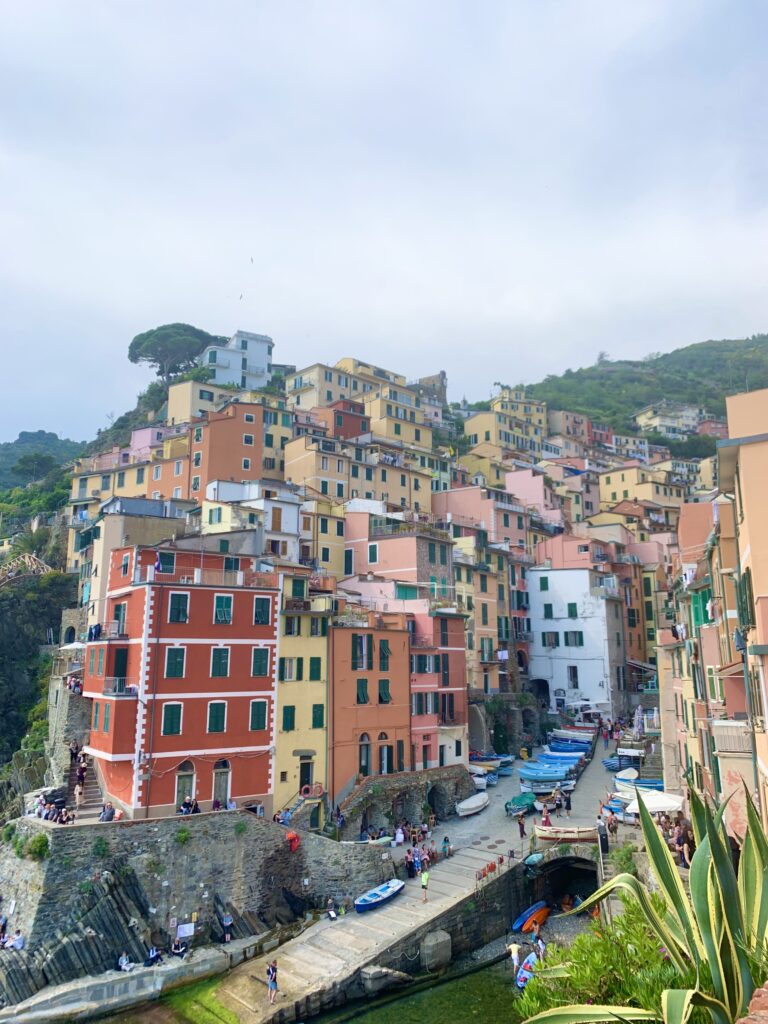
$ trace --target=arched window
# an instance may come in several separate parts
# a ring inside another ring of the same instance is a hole
[[[176,773],[176,803],[177,807],[181,805],[187,796],[194,799],[194,789],[195,771],[193,762],[189,760],[185,760],[177,766]]]
[[[524,671],[527,670],[527,659],[525,653],[519,650],[516,653],[517,664],[520,669]]]
[[[226,759],[221,759],[215,763],[213,774],[213,801],[218,800],[220,808],[226,808],[230,796],[231,770],[230,762]]]
[[[76,635],[74,626],[70,626],[65,630],[64,637],[64,644],[70,644],[74,642]]]
[[[359,744],[359,771],[361,775],[366,776],[370,775],[370,737],[366,732],[360,735]]]

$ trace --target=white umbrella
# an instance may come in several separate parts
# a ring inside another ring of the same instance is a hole
[[[647,810],[653,814],[680,811],[683,806],[683,797],[674,794],[650,790],[642,794],[643,802]],[[635,798],[626,808],[626,813],[639,814],[639,800]]]
[[[72,651],[85,649],[86,645],[85,643],[75,641],[62,646],[59,649],[62,651]]]

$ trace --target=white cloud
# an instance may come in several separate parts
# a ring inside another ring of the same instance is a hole
[[[637,356],[714,336],[741,336],[765,327],[765,151],[762,98],[767,78],[759,42],[768,16],[761,4],[558,2],[280,4],[178,2],[111,4],[74,2],[17,8],[0,39],[0,89],[9,97],[0,143],[0,295],[3,351],[14,351],[14,371],[30,384],[7,397],[0,420],[1,437],[40,426],[89,437],[109,412],[127,408],[148,374],[128,364],[124,353],[133,334],[164,321],[185,320],[222,334],[243,326],[273,335],[278,359],[302,364],[359,353],[415,375],[445,367],[455,396],[485,395],[494,378],[534,380],[572,365],[589,364],[603,348],[613,357]]]

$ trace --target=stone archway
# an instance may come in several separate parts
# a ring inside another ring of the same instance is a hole
[[[74,643],[76,638],[76,632],[74,626],[68,626],[64,632],[63,639],[63,644],[65,645]]]
[[[427,794],[427,802],[438,820],[445,820],[453,813],[455,802],[455,794],[451,793],[448,788],[443,784],[438,782],[431,785]]]

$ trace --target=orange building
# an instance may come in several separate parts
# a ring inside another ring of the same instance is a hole
[[[312,410],[312,415],[315,420],[326,427],[328,435],[340,439],[354,438],[370,432],[370,421],[364,404],[347,399],[340,399],[325,407],[317,407]]]
[[[111,551],[105,622],[89,628],[84,675],[84,696],[92,701],[90,740],[86,749],[93,758],[103,794],[130,818],[171,814],[188,794],[207,810],[217,798],[223,806],[232,798],[238,805],[268,801],[271,790],[275,703],[275,661],[278,576],[239,570],[239,560],[227,556],[164,546],[159,548],[123,547]]]
[[[359,776],[384,775],[409,769],[411,737],[410,718],[411,705],[409,660],[410,650],[407,617],[404,613],[378,614],[350,605],[333,619],[329,635],[329,783],[332,805],[338,804],[347,796]]]

